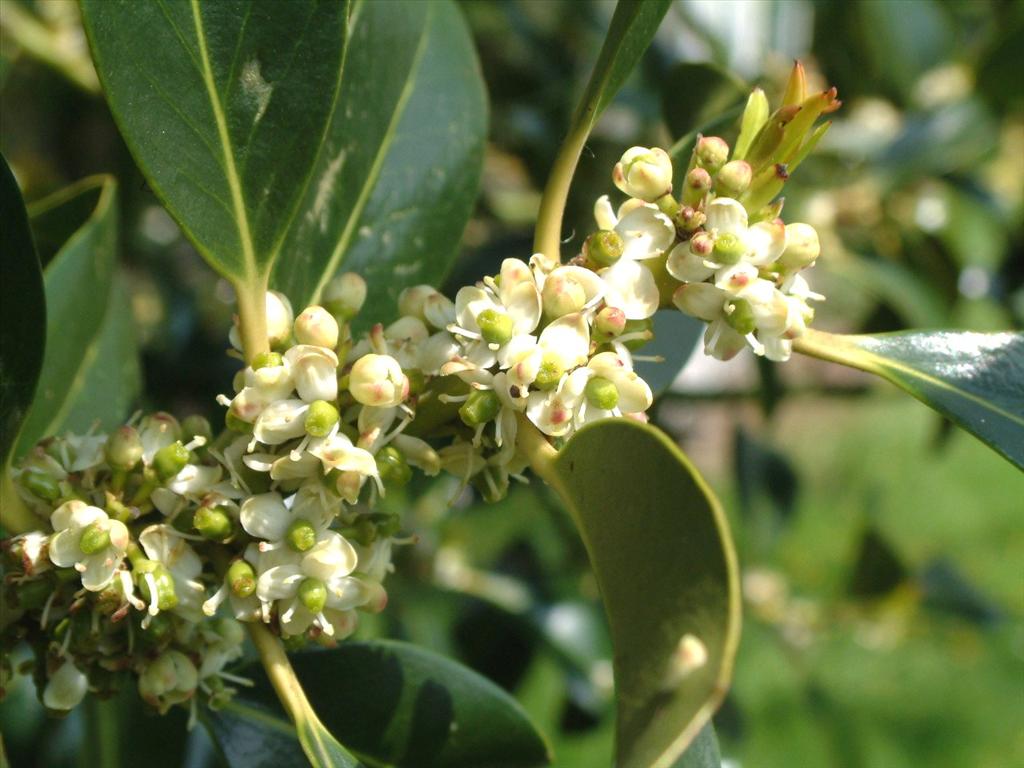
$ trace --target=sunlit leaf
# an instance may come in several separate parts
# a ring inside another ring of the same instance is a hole
[[[354,270],[367,277],[372,320],[385,320],[393,315],[398,292],[412,284],[440,284],[455,257],[459,240],[472,209],[481,173],[487,117],[486,95],[472,40],[458,7],[449,0],[430,2],[399,0],[387,3],[367,2],[356,4],[339,100],[308,190],[287,237],[272,282],[288,294],[296,306],[306,306],[339,270]]]
[[[268,273],[304,195],[338,93],[346,38],[348,3],[293,0],[288,2],[169,0],[85,0],[80,7],[103,89],[125,139],[148,182],[205,258],[221,273],[237,281],[257,284]]]
[[[295,672],[320,720],[343,745],[366,764],[421,768],[477,768],[481,766],[540,766],[549,763],[548,747],[518,704],[494,684],[458,663],[407,643],[379,641],[368,643],[345,642],[332,651],[298,654],[291,659]],[[207,714],[214,736],[232,766],[250,765],[261,754],[272,754],[274,766],[302,765],[294,731],[278,707],[270,684],[253,668],[256,687],[242,691],[226,709]]]
[[[805,354],[863,370],[885,378],[976,436],[1020,468],[1024,469],[1024,333],[978,333],[945,331],[892,333],[874,336],[840,335],[811,331],[795,343],[794,348]]]
[[[2,275],[0,282],[0,472],[6,465],[6,461],[31,404],[42,365],[46,332],[46,314],[42,274],[29,227],[25,208],[18,185],[5,160],[0,157],[0,268]]]
[[[739,634],[740,610],[738,575],[734,551],[724,514],[716,499],[684,455],[663,433],[652,427],[624,419],[600,421],[581,429],[555,456],[532,464],[566,502],[582,534],[600,590],[609,622],[614,652],[617,713],[616,765],[625,768],[669,768],[702,729],[721,700],[729,682]]]

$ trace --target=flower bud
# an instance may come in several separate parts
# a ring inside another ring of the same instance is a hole
[[[593,324],[592,335],[595,339],[601,342],[606,342],[618,337],[624,331],[627,320],[624,313],[621,309],[613,307],[604,307],[597,315]]]
[[[333,401],[338,397],[337,376],[338,357],[332,350],[316,345],[297,345],[289,349],[284,356],[290,365],[296,391],[301,399],[307,403],[317,400]]]
[[[304,424],[306,433],[314,437],[325,437],[337,423],[340,415],[334,405],[324,400],[316,400],[309,405]]]
[[[714,250],[715,244],[715,239],[706,232],[697,232],[691,239],[689,243],[689,251],[696,256],[704,258],[710,258]]]
[[[384,407],[397,406],[405,400],[409,393],[409,382],[398,362],[388,355],[368,354],[358,359],[352,367],[349,378],[349,389],[356,401],[365,405]]]
[[[497,393],[492,390],[473,390],[459,409],[460,418],[468,426],[475,427],[491,421],[497,416],[501,408],[501,402]]]
[[[321,306],[311,305],[303,310],[296,319],[294,325],[294,333],[296,341],[300,344],[313,345],[333,349],[337,346],[339,334],[338,322],[333,315]]]
[[[786,226],[786,246],[777,263],[783,271],[794,272],[813,264],[820,254],[820,244],[817,233],[811,225],[803,223],[793,223]]]
[[[750,94],[741,119],[741,130],[735,143],[733,155],[734,159],[743,159],[756,136],[768,120],[770,109],[766,95],[761,88],[755,88]]]
[[[33,531],[15,537],[10,540],[9,555],[12,560],[28,577],[50,569],[51,565],[47,549],[50,537],[40,531]]]
[[[181,423],[182,436],[189,438],[200,437],[204,438],[208,441],[212,440],[212,428],[209,420],[202,416],[197,414],[193,414],[186,417]]]
[[[619,399],[618,391],[612,380],[599,376],[592,376],[587,382],[584,392],[588,402],[596,408],[604,410],[611,410],[617,406]]]
[[[711,174],[715,174],[728,160],[729,152],[729,146],[722,138],[713,136],[707,137],[701,136],[694,147],[694,155],[699,165]]]
[[[691,206],[685,205],[680,207],[675,219],[676,226],[682,233],[694,232],[704,225],[706,221],[706,216],[704,212]]]
[[[195,512],[193,518],[193,526],[197,532],[205,538],[212,541],[224,541],[232,535],[234,527],[232,517],[224,506],[204,506],[199,507]]]
[[[399,488],[404,486],[412,479],[412,471],[403,454],[396,448],[389,445],[381,449],[375,456],[377,468],[383,483],[389,488]]]
[[[107,463],[115,470],[129,471],[135,467],[142,458],[144,452],[142,442],[138,433],[133,427],[125,425],[119,428],[108,437],[105,447],[105,455]]]
[[[553,318],[558,318],[581,310],[587,302],[587,296],[584,287],[570,275],[559,270],[555,270],[545,281],[542,293],[543,308],[546,315]]]
[[[188,700],[195,692],[198,682],[198,673],[194,665],[188,657],[179,651],[169,650],[160,655],[143,670],[139,677],[138,689],[143,700],[165,713],[170,706]]]
[[[619,260],[623,253],[624,245],[621,237],[612,230],[601,230],[590,235],[585,242],[583,248],[583,254],[588,261],[598,268],[610,266]]]
[[[38,467],[26,467],[20,472],[19,479],[20,484],[36,497],[48,501],[56,501],[60,496],[59,480],[53,475]]]
[[[477,315],[476,322],[480,329],[482,338],[486,343],[501,346],[508,342],[513,337],[513,322],[511,317],[506,313],[493,309],[485,309]]]
[[[294,314],[290,302],[284,294],[276,291],[268,291],[266,297],[266,314],[268,342],[271,348],[278,348],[287,343],[291,335]]]
[[[246,561],[242,559],[238,559],[231,563],[228,569],[226,577],[229,587],[234,595],[240,598],[247,598],[255,592],[257,582],[255,572],[252,566]]]
[[[613,170],[613,181],[620,190],[631,197],[653,202],[672,191],[672,164],[670,156],[660,148],[633,147],[626,151]]]
[[[699,167],[693,169],[687,174],[684,186],[682,198],[683,205],[693,207],[697,207],[700,202],[712,186],[712,180],[710,175],[707,170]]]
[[[735,160],[725,164],[719,172],[715,179],[715,192],[720,197],[737,198],[748,189],[753,177],[751,166],[744,160]]]
[[[439,292],[433,287],[428,285],[416,285],[404,289],[398,296],[398,310],[400,316],[411,316],[427,323],[425,308],[428,299]]]
[[[308,577],[301,582],[298,589],[298,597],[303,606],[313,614],[319,614],[325,608],[327,597],[327,589],[325,583],[321,580],[316,578]]]
[[[367,286],[365,280],[356,273],[343,273],[329,282],[324,288],[321,296],[322,304],[329,312],[337,317],[343,322],[350,320],[359,313],[365,301],[367,293]]]
[[[178,439],[172,443],[158,450],[153,457],[153,467],[161,481],[166,481],[172,478],[180,472],[188,462],[190,453]]]
[[[42,699],[44,705],[47,709],[60,712],[71,710],[81,702],[88,689],[88,678],[70,661],[66,659],[50,677],[43,692]]]

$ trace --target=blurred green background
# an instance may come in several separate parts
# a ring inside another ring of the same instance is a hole
[[[658,350],[671,358],[653,378],[666,388],[654,419],[680,442],[720,495],[730,513],[744,571],[745,625],[733,689],[714,722],[729,766],[1024,766],[1024,479],[1009,463],[888,385],[819,361],[796,359],[780,367],[744,355],[726,365],[703,357],[684,327],[659,318]],[[816,225],[824,245],[811,285],[828,296],[815,325],[843,332],[880,332],[905,328],[1019,329],[1024,323],[1024,3],[1007,0],[772,1],[676,0],[643,64],[598,126],[580,165],[565,226],[575,248],[590,227],[593,200],[611,189],[610,169],[623,149],[634,144],[671,144],[663,109],[697,112],[705,94],[686,62],[708,62],[777,97],[794,58],[805,61],[813,87],[837,86],[844,105],[819,150],[787,184],[784,218]],[[537,482],[488,507],[442,480],[408,489],[405,499],[390,497],[419,541],[399,553],[388,612],[359,631],[410,639],[460,659],[517,695],[552,740],[558,767],[607,766],[612,727],[609,646],[582,546],[557,502]],[[139,406],[218,417],[214,395],[227,389],[236,364],[224,355],[232,292],[200,259],[142,181],[98,92],[73,2],[2,0],[1,145],[30,203],[91,173],[112,172],[122,183],[122,270],[128,283],[146,394]],[[611,2],[467,0],[461,4],[476,38],[491,102],[491,128],[481,196],[449,289],[494,271],[502,258],[529,256],[540,189],[608,23]],[[0,705],[4,738],[15,765],[72,765],[91,711],[45,723],[28,686],[20,685]],[[184,738],[184,717],[143,718],[127,697],[124,743],[165,730],[178,747],[146,758],[153,765],[208,765],[215,758],[201,733]]]

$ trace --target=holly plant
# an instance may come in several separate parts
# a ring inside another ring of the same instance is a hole
[[[160,411],[131,413],[138,374],[122,352],[130,342],[129,298],[116,275],[118,184],[111,176],[92,177],[33,206],[31,223],[10,169],[1,170],[3,254],[0,408],[4,544],[3,677],[31,673],[43,706],[55,716],[127,689],[156,713],[185,712],[229,765],[400,766],[535,766],[559,760],[521,706],[494,683],[447,657],[386,636],[390,582],[401,577],[403,549],[420,545],[406,515],[442,476],[452,504],[468,494],[499,505],[518,484],[545,485],[567,510],[586,552],[607,621],[616,707],[615,744],[605,763],[627,768],[718,765],[711,716],[724,699],[741,635],[737,560],[723,508],[689,459],[647,418],[655,393],[639,372],[657,311],[680,312],[703,326],[703,353],[719,360],[750,354],[783,364],[796,352],[883,376],[1024,468],[1024,336],[1010,333],[912,332],[844,337],[815,330],[814,262],[828,258],[812,225],[784,219],[783,187],[829,129],[829,115],[841,107],[835,88],[812,90],[799,62],[775,104],[758,87],[707,121],[735,138],[730,143],[701,125],[668,147],[624,147],[593,207],[592,231],[569,240],[562,219],[578,162],[593,128],[640,59],[668,8],[669,0],[620,0],[539,202],[533,246],[448,296],[438,289],[456,253],[480,183],[487,112],[475,51],[454,1],[81,0],[81,15],[100,88],[146,183],[210,267],[233,287],[235,317],[222,342],[236,369],[221,385],[221,419]],[[42,221],[63,222],[65,236],[42,268]],[[363,624],[376,628],[369,640],[348,639]],[[455,562],[448,580],[471,578]]]

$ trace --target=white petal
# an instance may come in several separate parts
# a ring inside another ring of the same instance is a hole
[[[52,563],[58,567],[65,568],[73,567],[84,555],[79,547],[80,532],[68,529],[63,529],[51,537],[48,550],[49,557]]]
[[[657,256],[671,246],[675,236],[675,229],[670,219],[654,205],[643,205],[631,211],[618,221],[615,230],[623,240],[623,251],[622,260],[640,260]]]
[[[729,198],[716,198],[706,207],[706,230],[721,233],[728,233],[743,236],[747,230],[748,218],[745,208],[736,200]]]
[[[61,711],[72,709],[82,701],[88,689],[88,679],[71,661],[66,661],[51,675],[43,693],[43,705],[49,709]]]
[[[573,413],[573,404],[566,403],[558,392],[533,392],[529,396],[526,415],[534,425],[544,433],[551,436],[561,436],[566,434],[572,429]]]
[[[594,215],[597,225],[600,230],[614,230],[617,223],[617,218],[610,203],[608,195],[603,195],[595,202],[594,211]]]
[[[337,357],[333,351],[322,347],[309,345],[298,345],[290,349],[285,353],[291,365],[292,376],[298,396],[305,402],[320,400],[331,401],[337,399]]]
[[[306,575],[324,580],[345,576],[355,570],[358,560],[357,553],[351,544],[339,534],[330,531],[324,538],[305,554],[302,561],[302,570]]]
[[[747,261],[756,266],[766,266],[777,260],[785,249],[786,239],[786,231],[785,226],[779,218],[771,222],[760,222],[754,225],[747,232],[746,239],[750,252],[747,257]]]
[[[95,592],[103,590],[111,581],[116,570],[120,565],[122,558],[114,555],[113,549],[108,547],[104,550],[84,558],[83,563],[86,569],[81,572],[82,585],[88,590]]]
[[[260,599],[266,601],[289,598],[295,595],[304,576],[302,568],[293,562],[268,568],[259,576],[256,592]]]
[[[456,313],[456,321],[460,327],[468,331],[479,332],[479,328],[476,322],[477,315],[488,309],[501,311],[502,307],[495,302],[489,293],[482,288],[475,286],[463,286],[456,295],[455,307]]]
[[[628,320],[646,319],[654,315],[660,303],[660,295],[653,275],[647,267],[629,259],[623,258],[611,267],[603,271],[601,275],[606,287],[605,301],[607,305],[622,310]]]
[[[508,314],[513,322],[513,334],[527,334],[532,332],[537,326],[540,320],[542,305],[540,293],[531,279],[527,281],[521,282],[509,291],[502,290],[503,297]]]
[[[670,275],[681,282],[702,282],[712,275],[714,270],[704,264],[705,258],[693,253],[690,249],[688,241],[677,245],[672,249],[666,261],[666,268]]]
[[[284,606],[279,607],[279,615],[281,627],[284,634],[289,635],[298,635],[304,633],[316,618],[302,603],[297,597]]]
[[[178,577],[186,580],[196,578],[202,570],[202,563],[190,545],[167,524],[150,525],[139,535],[139,542],[149,558],[161,562]]]
[[[682,312],[708,322],[715,320],[722,317],[724,305],[728,295],[721,289],[709,283],[698,282],[686,284],[677,289],[673,296],[673,302]]]
[[[268,493],[249,497],[241,504],[240,519],[243,529],[252,536],[270,541],[279,541],[283,538],[292,519],[292,515],[285,505],[280,495],[276,493]]]
[[[538,343],[544,354],[551,354],[557,357],[561,363],[563,369],[568,370],[586,362],[589,351],[590,341],[589,328],[583,315],[578,312],[561,317],[549,324],[541,333]]]
[[[653,394],[648,384],[634,372],[622,370],[611,379],[617,389],[619,397],[618,408],[625,413],[633,413],[646,411],[651,405],[653,401]]]
[[[276,445],[301,436],[305,434],[304,420],[309,407],[303,400],[282,400],[272,404],[262,412],[256,422],[254,429],[254,436],[261,442],[268,445]]]

